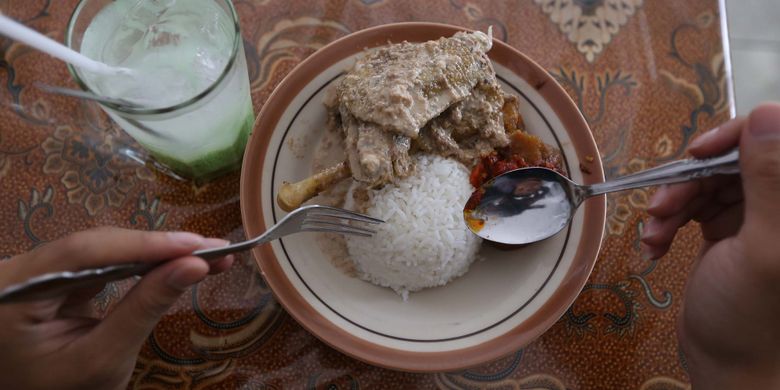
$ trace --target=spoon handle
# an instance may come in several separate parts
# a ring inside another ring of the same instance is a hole
[[[653,168],[630,175],[621,177],[614,180],[583,187],[587,197],[618,191],[642,187],[690,181],[715,175],[739,174],[739,150],[735,148],[727,153],[717,157],[706,159],[690,159],[674,161],[665,165]]]

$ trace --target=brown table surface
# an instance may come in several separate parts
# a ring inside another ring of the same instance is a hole
[[[610,196],[604,246],[595,269],[578,300],[555,326],[531,345],[496,362],[457,373],[409,374],[372,367],[331,349],[303,329],[278,306],[248,254],[226,274],[209,278],[183,297],[157,327],[139,356],[131,388],[281,389],[286,388],[431,388],[610,389],[688,389],[685,359],[679,352],[674,329],[686,276],[699,246],[699,236],[694,226],[685,227],[668,255],[655,262],[641,260],[638,241],[650,190],[636,190]],[[559,80],[584,112],[599,146],[607,177],[615,177],[680,157],[692,136],[734,115],[728,53],[724,51],[724,9],[717,0],[333,0],[233,0],[240,14],[256,113],[277,84],[300,61],[331,40],[370,26],[401,21],[436,21],[485,30],[492,25],[496,36],[531,56]],[[0,108],[0,257],[9,257],[78,230],[103,225],[155,230],[186,230],[237,240],[243,238],[238,197],[238,173],[200,187],[170,179],[126,156],[141,149],[93,104],[45,94],[31,85],[35,81],[75,87],[63,63],[2,38]],[[0,0],[0,11],[60,41],[77,0]],[[96,309],[106,311],[131,286],[129,281],[109,285],[96,299]]]

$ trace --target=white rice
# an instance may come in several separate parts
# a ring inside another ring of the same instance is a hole
[[[387,221],[377,227],[378,233],[372,238],[347,236],[346,241],[349,254],[361,278],[375,284],[392,288],[406,300],[409,292],[442,285],[464,274],[477,256],[482,240],[469,231],[463,220],[462,208],[472,192],[468,170],[458,162],[440,157],[423,155],[416,158],[416,169],[414,174],[395,184],[387,185],[382,189],[369,191],[369,200],[364,211],[369,215]]]

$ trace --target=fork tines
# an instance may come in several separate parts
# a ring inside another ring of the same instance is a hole
[[[325,206],[321,206],[308,210],[301,224],[301,231],[328,232],[343,234],[348,234],[366,237],[371,237],[377,231],[351,224],[349,221],[363,222],[376,225],[385,221],[347,210]]]
[[[318,206],[307,211],[307,216],[313,216],[311,217],[319,216],[332,217],[376,224],[384,223],[384,221],[376,218],[371,217],[366,215],[343,209],[327,206]]]

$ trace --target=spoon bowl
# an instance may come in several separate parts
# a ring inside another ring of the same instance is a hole
[[[683,182],[720,174],[739,174],[739,152],[735,149],[721,156],[709,159],[692,159],[680,160],[606,182],[588,186],[575,183],[555,171],[544,168],[522,168],[507,172],[492,179],[474,192],[464,208],[464,220],[471,231],[486,240],[511,245],[529,244],[551,237],[568,225],[579,206],[588,198],[611,192],[655,185]]]
[[[473,201],[478,205],[472,209],[464,209],[464,217],[468,222],[469,228],[475,233],[486,240],[513,245],[527,244],[545,239],[562,230],[569,222],[577,205],[569,199],[575,199],[576,185],[554,171],[544,168],[522,168],[505,173],[490,181],[472,195]]]

